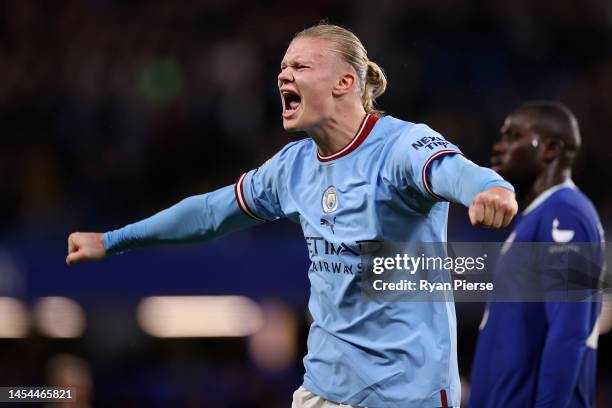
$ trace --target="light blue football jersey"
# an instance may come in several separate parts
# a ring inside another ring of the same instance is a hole
[[[234,185],[201,195],[191,197],[149,218],[104,234],[104,244],[108,254],[166,243],[203,242],[242,228],[281,218],[289,218],[301,225],[311,261],[308,272],[311,288],[309,307],[313,319],[308,340],[308,353],[304,360],[305,369],[304,386],[313,393],[335,402],[373,408],[392,407],[446,407],[459,405],[460,391],[456,351],[456,326],[454,306],[451,299],[447,302],[387,302],[368,300],[362,293],[360,254],[363,246],[372,241],[399,243],[446,241],[448,205],[442,197],[469,205],[477,193],[496,186],[514,189],[493,171],[478,166],[461,156],[458,149],[426,125],[410,123],[388,116],[382,118],[366,114],[356,135],[346,147],[331,156],[321,156],[314,141],[309,138],[289,144],[259,168],[243,174]]]
[[[448,203],[440,201],[429,186],[427,174],[429,164],[439,156],[460,153],[457,148],[427,126],[405,122],[389,116],[381,118],[368,114],[355,138],[340,152],[328,157],[321,156],[311,138],[290,144],[259,168],[242,175],[236,185],[237,200],[247,215],[265,220],[287,217],[301,224],[312,264],[308,272],[311,288],[309,309],[313,319],[308,340],[308,353],[304,360],[305,369],[304,386],[312,392],[335,402],[370,407],[435,407],[459,405],[460,387],[456,356],[456,324],[453,302],[380,302],[364,300],[361,288],[361,245],[370,241],[403,242],[442,242],[446,240]]]

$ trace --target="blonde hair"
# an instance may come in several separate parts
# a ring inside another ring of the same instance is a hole
[[[293,40],[301,38],[318,38],[327,40],[334,45],[331,50],[338,53],[345,62],[352,66],[357,74],[362,103],[365,110],[369,113],[381,116],[385,112],[375,108],[375,99],[385,92],[387,85],[387,79],[382,69],[374,62],[369,60],[366,49],[357,36],[347,29],[334,25],[325,23],[321,23],[305,29],[295,35]]]

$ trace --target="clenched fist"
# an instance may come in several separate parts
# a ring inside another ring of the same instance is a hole
[[[500,228],[508,225],[516,214],[518,210],[518,205],[515,198],[515,194],[510,190],[500,187],[494,187],[486,191],[477,194],[473,202],[469,208],[469,217],[472,224],[485,227],[489,227]]]
[[[106,251],[103,242],[103,233],[88,233],[74,232],[68,238],[68,255],[66,259],[66,264],[71,265],[82,262],[99,260],[104,258],[106,255]]]

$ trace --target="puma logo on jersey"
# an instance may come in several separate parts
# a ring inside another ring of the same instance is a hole
[[[559,229],[559,224],[560,224],[559,220],[555,217],[552,224],[552,237],[555,242],[560,243],[565,243],[570,242],[573,238],[575,234],[574,230],[566,229],[568,230]]]
[[[320,223],[321,225],[325,225],[329,227],[331,230],[333,235],[334,233],[335,235],[334,229],[336,218],[337,217],[334,217],[332,222],[331,222],[324,218],[321,218]]]

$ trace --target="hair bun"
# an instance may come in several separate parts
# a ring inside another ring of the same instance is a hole
[[[367,63],[367,68],[364,89],[363,97],[362,97],[365,109],[371,113],[379,113],[374,107],[374,100],[385,92],[387,85],[387,80],[383,71],[379,65],[372,61],[368,60]]]

